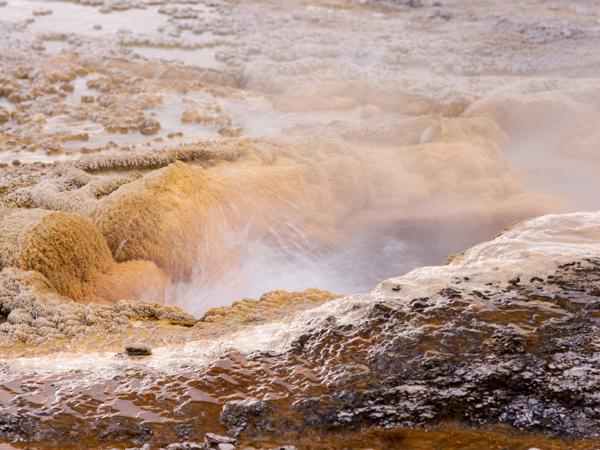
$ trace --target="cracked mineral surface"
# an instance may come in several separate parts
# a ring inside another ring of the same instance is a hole
[[[0,448],[206,449],[596,449],[600,447],[600,217],[598,169],[600,153],[600,5],[594,0],[101,0],[0,0]]]

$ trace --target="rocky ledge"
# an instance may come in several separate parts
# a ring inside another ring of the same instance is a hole
[[[122,357],[103,360],[101,370],[69,369],[47,373],[4,365],[2,377],[8,380],[1,389],[0,438],[13,441],[59,443],[71,440],[105,446],[116,441],[158,447],[177,442],[201,440],[209,432],[235,437],[241,442],[265,439],[276,435],[294,443],[310,435],[325,436],[338,432],[444,426],[451,423],[472,427],[503,423],[519,430],[597,442],[600,435],[600,268],[598,212],[561,216],[548,216],[515,226],[491,242],[476,247],[454,258],[447,266],[423,268],[381,284],[373,293],[332,300],[301,313],[288,325],[279,322],[263,324],[272,335],[285,332],[288,340],[282,345],[267,344],[253,347],[250,343],[260,328],[248,326],[233,340],[221,342],[208,357],[191,356],[190,349],[200,341],[165,349],[172,358],[164,364],[165,352],[146,357],[128,365]]]

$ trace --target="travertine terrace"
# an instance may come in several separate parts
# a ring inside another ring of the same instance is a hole
[[[598,200],[600,151],[600,7],[596,0],[286,0],[84,0],[78,1],[0,0],[0,445],[28,448],[295,448],[573,448],[590,449],[600,447],[600,204]]]

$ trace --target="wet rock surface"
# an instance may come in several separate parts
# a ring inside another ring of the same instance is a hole
[[[147,356],[153,354],[150,346],[143,342],[133,342],[125,345],[125,351],[127,355],[132,356]]]
[[[491,236],[512,221],[556,211],[596,209],[600,100],[600,10],[591,1],[386,1],[323,0],[257,1],[55,1],[51,9],[19,0],[0,1],[0,441],[39,448],[194,448],[517,448],[600,448],[599,249],[598,213],[552,217],[515,225],[491,243],[454,256],[445,267],[428,267],[385,282],[370,294],[344,297],[308,285],[346,293],[368,291],[381,279],[431,264]]]
[[[210,433],[206,433],[204,440],[204,447],[208,449],[226,450],[230,450],[235,449],[236,439],[230,438],[226,436],[222,436]]]
[[[217,448],[215,447],[207,447],[206,445],[202,445],[194,442],[185,442],[181,443],[175,443],[167,445],[166,449],[169,450],[189,450],[196,449],[213,448]]]
[[[322,359],[314,360],[315,367],[333,360],[349,361],[322,369],[320,375],[335,392],[298,399],[291,407],[304,416],[304,420],[318,425],[333,422],[338,426],[371,423],[384,427],[400,427],[448,420],[458,417],[469,423],[504,422],[521,429],[537,429],[556,434],[598,437],[597,426],[600,420],[597,395],[600,381],[596,338],[600,303],[594,286],[598,279],[599,260],[591,260],[560,268],[544,286],[569,287],[559,294],[547,295],[544,291],[521,286],[516,282],[505,287],[491,286],[487,292],[471,292],[456,286],[439,291],[437,298],[418,298],[411,301],[406,312],[384,304],[373,305],[359,328],[333,325],[302,337],[295,342],[294,354],[320,354]]]
[[[554,271],[526,280],[511,279],[507,282],[485,284],[482,290],[462,285],[468,282],[459,278],[430,296],[421,298],[372,300],[352,323],[339,323],[334,316],[324,317],[294,339],[285,353],[261,351],[246,356],[230,350],[204,368],[193,363],[193,370],[176,369],[177,374],[141,366],[131,367],[109,382],[118,398],[134,400],[135,409],[148,416],[144,419],[114,415],[99,417],[92,405],[93,392],[109,380],[102,377],[86,386],[92,397],[68,395],[55,405],[70,425],[63,429],[59,422],[44,419],[48,406],[33,407],[33,403],[18,401],[50,387],[43,378],[26,390],[27,380],[22,378],[20,392],[0,416],[0,433],[4,439],[36,442],[42,435],[47,441],[60,442],[64,433],[98,443],[117,435],[133,441],[158,443],[179,438],[193,439],[213,430],[215,422],[243,440],[264,438],[274,433],[298,438],[307,431],[323,433],[372,427],[388,429],[439,425],[457,420],[468,426],[503,423],[520,430],[581,438],[598,438],[600,377],[598,355],[600,259],[592,258],[561,265]],[[232,438],[206,435],[207,449],[235,444]],[[135,380],[143,381],[145,388],[126,388]],[[62,379],[78,380],[77,373],[65,373]],[[91,418],[101,428],[88,428]],[[77,404],[79,413],[68,413]]]
[[[50,283],[41,274],[31,271],[25,272],[14,269],[4,269],[0,274],[0,312],[7,320],[0,325],[1,329],[3,355],[8,356],[14,352],[18,353],[39,350],[42,344],[47,344],[57,349],[61,347],[60,338],[79,339],[99,333],[108,335],[127,328],[132,320],[163,321],[177,323],[196,323],[196,318],[178,307],[171,307],[140,301],[121,301],[112,307],[94,303],[83,305],[52,292]]]

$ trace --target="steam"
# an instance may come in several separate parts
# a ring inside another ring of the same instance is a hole
[[[597,169],[600,158],[600,135],[597,131],[597,124],[600,117],[599,110],[585,105],[579,105],[579,109],[574,108],[562,110],[551,117],[527,129],[515,132],[511,143],[506,148],[506,158],[520,173],[520,177],[528,189],[545,192],[561,201],[562,207],[554,209],[553,212],[567,212],[586,210],[596,210],[599,206],[597,193],[600,189]],[[582,110],[585,116],[581,116]]]
[[[234,299],[257,296],[275,289],[300,290],[316,287],[341,294],[370,291],[382,280],[422,266],[443,264],[448,256],[491,238],[513,222],[551,212],[562,212],[598,207],[591,186],[598,186],[592,163],[597,154],[598,136],[590,125],[597,116],[597,109],[567,97],[558,100],[551,94],[507,98],[497,97],[474,103],[456,116],[448,116],[448,102],[429,100],[425,107],[427,114],[408,115],[416,107],[410,98],[402,106],[377,105],[380,95],[370,97],[363,90],[354,102],[359,110],[370,104],[377,115],[349,119],[347,105],[324,111],[320,108],[312,115],[307,105],[312,103],[319,88],[313,87],[308,98],[283,94],[269,108],[286,105],[280,128],[273,111],[254,110],[272,119],[266,136],[283,142],[274,157],[281,151],[302,180],[277,199],[248,189],[240,199],[231,198],[232,205],[244,213],[219,217],[206,240],[209,248],[199,255],[192,279],[172,285],[167,301],[178,304],[200,316],[209,307],[229,304]],[[322,93],[337,97],[340,91],[326,84]],[[210,242],[219,241],[226,249],[221,253],[212,251]],[[305,120],[290,127],[294,114]],[[336,104],[332,99],[323,98],[319,104]],[[323,136],[317,144],[311,136]]]
[[[301,290],[316,287],[341,294],[371,291],[381,280],[405,273],[419,266],[442,264],[448,256],[490,238],[514,221],[542,214],[550,210],[554,200],[537,192],[528,192],[513,173],[496,143],[480,134],[448,137],[433,130],[426,142],[392,148],[379,142],[363,143],[332,141],[319,148],[304,136],[298,138],[285,154],[287,159],[285,166],[290,175],[284,178],[285,188],[277,181],[281,174],[272,175],[270,162],[260,177],[264,186],[258,189],[250,181],[239,183],[215,173],[220,186],[226,186],[228,204],[207,213],[210,219],[191,279],[174,284],[168,292],[168,302],[180,305],[199,316],[210,307],[229,304],[233,299],[256,298],[272,289]],[[236,162],[236,180],[251,180],[255,167],[245,168],[242,162]],[[416,122],[422,135],[424,124]]]
[[[190,281],[172,285],[168,293],[169,303],[179,304],[194,314],[201,315],[208,307],[228,305],[234,299],[257,298],[267,291],[280,290],[299,291],[314,287],[341,294],[371,291],[382,279],[405,273],[416,267],[442,264],[448,255],[461,251],[476,242],[487,240],[501,227],[502,221],[484,224],[471,216],[439,219],[388,223],[383,226],[363,228],[354,232],[339,230],[343,240],[336,246],[320,246],[300,234],[290,241],[288,234],[284,239],[272,231],[262,238],[254,239],[243,228],[224,236],[228,243],[228,250],[237,256],[235,263],[212,266],[200,258],[194,275]]]
[[[102,29],[91,29],[90,21],[102,22],[99,12],[80,5],[57,3],[55,14],[38,18],[30,27],[47,33],[72,29],[76,34],[97,36],[115,34],[118,45],[159,46],[135,50],[151,58],[181,59],[183,63],[213,69],[220,88],[203,86],[186,97],[187,86],[164,94],[164,103],[151,111],[162,124],[162,133],[183,131],[186,136],[219,138],[217,130],[203,130],[199,122],[181,123],[180,118],[190,105],[218,104],[244,136],[255,138],[250,157],[226,158],[206,170],[211,198],[209,207],[180,199],[185,208],[198,208],[203,223],[189,230],[193,250],[169,247],[174,260],[191,254],[195,263],[190,276],[177,278],[168,290],[167,301],[200,315],[209,308],[276,289],[301,290],[314,286],[342,294],[372,290],[381,280],[407,272],[419,266],[441,264],[451,254],[488,239],[513,222],[547,213],[597,208],[600,86],[592,79],[578,78],[565,70],[578,66],[582,53],[592,58],[596,30],[584,11],[577,24],[564,23],[568,18],[514,17],[512,8],[496,8],[493,16],[480,6],[453,7],[454,2],[398,2],[385,4],[420,4],[423,8],[380,8],[380,2],[316,2],[288,8],[244,2],[197,6],[198,12],[184,18],[157,6],[117,13]],[[144,168],[159,160],[171,162],[176,158],[161,149],[153,154],[144,151],[92,157],[94,166],[121,167],[116,159],[127,158],[126,168]],[[39,208],[66,209],[61,199],[71,193],[62,187],[53,194],[47,186]],[[157,77],[186,78],[183,70],[164,67],[156,59],[152,65]],[[30,11],[16,4],[4,10],[9,20],[22,20]],[[556,50],[577,31],[576,51]],[[88,203],[78,198],[68,204],[68,210],[88,209]],[[126,61],[106,61],[106,67],[126,71]],[[62,132],[60,119],[46,124]],[[203,33],[219,37],[203,44]],[[83,77],[72,97],[80,98]],[[172,30],[167,34],[163,29],[167,16]],[[140,14],[147,20],[130,21]]]

